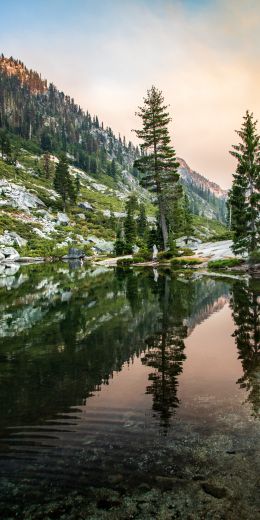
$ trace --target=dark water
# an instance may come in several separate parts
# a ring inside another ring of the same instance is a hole
[[[12,268],[0,278],[0,500],[0,518],[92,518],[145,518],[217,518],[256,518],[259,513],[257,498],[258,411],[259,405],[260,282],[256,280],[218,279],[203,276],[142,270],[109,270],[48,264],[44,266],[26,266],[19,269]]]

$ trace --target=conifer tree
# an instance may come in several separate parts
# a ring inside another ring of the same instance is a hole
[[[50,178],[52,171],[52,166],[50,158],[50,156],[49,152],[47,152],[43,154],[43,168],[45,176],[48,180]]]
[[[125,252],[128,253],[132,253],[133,251],[133,247],[136,237],[136,223],[134,218],[134,214],[137,206],[137,200],[135,195],[131,195],[128,200],[126,204],[126,216],[124,222],[124,230],[125,248]]]
[[[147,230],[147,221],[145,208],[144,204],[141,203],[139,207],[139,214],[137,218],[137,233],[139,237],[144,238],[145,235]]]
[[[79,194],[81,185],[80,180],[79,174],[77,173],[75,181],[75,190],[76,196]]]
[[[116,172],[117,174],[115,159],[113,159],[110,166],[110,174],[114,179],[116,176]]]
[[[193,222],[193,220],[189,202],[189,198],[185,192],[183,199],[183,221],[184,219],[183,226],[183,231],[186,238],[188,240],[192,234],[193,230],[192,220]]]
[[[76,198],[75,193],[75,188],[69,173],[69,168],[67,159],[65,154],[61,154],[59,162],[56,167],[54,181],[54,186],[55,190],[59,193],[62,199],[63,205],[63,209],[66,210],[66,204],[68,200],[72,203],[74,203]]]
[[[235,253],[250,253],[259,247],[260,243],[260,138],[257,132],[256,126],[257,122],[253,118],[253,114],[247,111],[240,131],[236,131],[242,141],[237,145],[233,145],[233,149],[230,153],[237,159],[237,166],[235,174],[233,176],[233,183],[229,195],[228,205],[230,214],[230,224],[231,228],[234,232],[233,249]]]
[[[125,250],[125,243],[122,235],[122,231],[121,227],[119,228],[118,229],[116,235],[116,240],[114,244],[114,253],[118,256],[120,256],[124,254]]]
[[[1,130],[0,137],[0,143],[2,159],[5,155],[7,162],[11,162],[11,146],[9,137],[6,131],[5,130]]]
[[[141,150],[141,157],[135,161],[135,166],[142,174],[142,184],[152,191],[156,193],[159,207],[160,222],[163,238],[164,249],[167,249],[168,235],[168,230],[166,218],[165,199],[165,194],[166,190],[173,187],[177,182],[179,178],[177,171],[179,164],[176,159],[175,151],[170,143],[170,138],[168,129],[168,125],[171,120],[161,92],[153,86],[147,92],[147,96],[144,100],[144,106],[139,108],[138,116],[142,119],[143,128],[135,131],[137,135],[142,141],[140,146]]]

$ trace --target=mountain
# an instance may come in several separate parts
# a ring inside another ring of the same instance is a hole
[[[209,180],[200,174],[191,169],[183,159],[177,158],[180,164],[179,168],[179,172],[182,182],[185,187],[191,202],[191,206],[193,213],[203,216],[210,219],[215,219],[225,223],[226,219],[226,203],[228,192],[224,190],[217,184]]]
[[[67,248],[68,244],[92,246],[97,251],[111,251],[115,237],[116,221],[125,215],[125,201],[133,190],[145,204],[149,222],[154,222],[156,213],[152,195],[140,186],[138,173],[133,166],[134,160],[139,154],[139,149],[119,134],[117,138],[110,127],[105,128],[96,115],[91,116],[88,111],[84,112],[74,100],[57,89],[52,83],[48,84],[37,72],[27,69],[23,62],[2,56],[0,58],[0,130],[6,130],[11,139],[12,151],[16,158],[15,164],[9,164],[0,156],[0,235],[0,244],[13,245],[23,248],[23,254],[34,252],[35,255],[50,251],[51,247]],[[181,179],[188,193],[193,213],[198,216],[195,221],[197,236],[203,239],[225,233],[225,228],[219,223],[224,221],[224,208],[226,194],[216,185],[189,168],[184,160],[180,159],[180,170]],[[80,191],[77,206],[72,208],[69,216],[62,216],[62,206],[60,198],[53,188],[52,178],[44,173],[44,152],[48,152],[51,162],[50,169],[53,175],[54,166],[61,151],[66,152],[70,165],[71,175],[80,179]],[[9,233],[19,234],[22,240],[16,238]],[[21,245],[25,239],[27,246]]]

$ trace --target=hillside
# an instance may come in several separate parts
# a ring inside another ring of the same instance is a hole
[[[17,247],[23,255],[48,255],[55,251],[60,254],[67,251],[69,245],[85,247],[91,254],[91,247],[96,253],[112,251],[117,223],[125,216],[125,202],[131,192],[136,192],[139,201],[144,202],[150,225],[155,221],[156,210],[152,202],[152,196],[140,186],[137,173],[133,166],[134,159],[139,155],[139,149],[120,136],[116,137],[111,128],[106,128],[99,122],[98,117],[85,112],[68,96],[57,90],[53,84],[49,84],[36,72],[29,70],[19,61],[0,56],[0,129],[7,131],[11,141],[13,165],[3,156],[0,162],[0,243]],[[224,221],[225,192],[202,176],[191,170],[183,160],[179,158],[181,179],[187,190],[195,219],[197,236],[204,240],[209,237],[225,234],[225,227],[219,223]],[[60,197],[53,188],[52,177],[58,154],[65,151],[70,162],[70,171],[72,176],[79,179],[80,190],[77,202],[70,210],[69,214],[63,215]],[[44,174],[44,153],[48,153],[51,162],[49,176]],[[12,237],[9,233],[17,233],[20,238]]]
[[[226,222],[226,202],[228,193],[215,183],[210,181],[200,174],[191,169],[183,159],[177,158],[180,164],[179,171],[181,178],[189,197],[193,213],[212,219],[216,219],[223,223]]]

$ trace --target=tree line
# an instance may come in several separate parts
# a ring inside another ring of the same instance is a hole
[[[168,127],[171,119],[161,91],[152,86],[145,97],[143,106],[139,107],[137,114],[142,123],[142,128],[135,131],[141,142],[141,155],[135,162],[135,167],[140,171],[142,184],[155,195],[158,209],[159,225],[162,237],[164,250],[169,248],[174,238],[179,221],[180,207],[180,202],[185,195],[179,181],[178,168],[179,164],[176,158],[176,153],[171,143]],[[237,160],[237,167],[233,177],[233,183],[228,197],[229,225],[234,234],[233,249],[236,254],[246,253],[252,255],[260,256],[257,252],[260,244],[260,137],[252,114],[247,110],[241,130],[237,131],[241,141],[238,145],[234,145],[231,153]],[[190,213],[187,209],[186,219]]]

